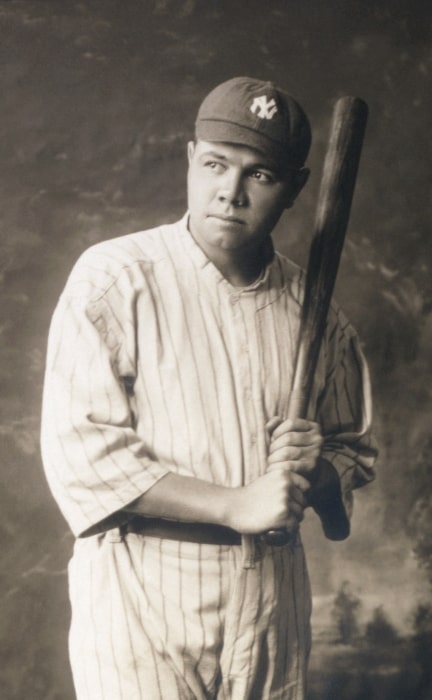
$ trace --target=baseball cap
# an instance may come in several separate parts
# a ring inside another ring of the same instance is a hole
[[[270,82],[247,77],[235,77],[219,85],[208,94],[200,106],[195,123],[195,134],[197,139],[208,141],[234,143],[257,149],[274,159],[281,168],[301,168],[306,160],[311,142],[311,131],[308,118],[299,103],[290,95]]]

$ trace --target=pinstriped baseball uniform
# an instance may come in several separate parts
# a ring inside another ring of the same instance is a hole
[[[257,282],[243,289],[231,286],[189,235],[186,216],[180,222],[101,243],[84,253],[73,270],[55,312],[50,333],[43,407],[42,450],[47,479],[59,506],[76,536],[92,535],[78,539],[70,568],[72,610],[71,658],[79,700],[199,698],[304,698],[304,676],[309,643],[310,592],[300,540],[282,549],[255,545],[252,538],[243,538],[243,547],[172,542],[131,534],[120,538],[118,528],[128,517],[121,509],[141,495],[169,471],[229,487],[245,485],[265,472],[268,443],[265,425],[271,417],[286,415],[298,326],[302,278],[299,269],[277,252]],[[348,513],[351,506],[351,490],[373,479],[374,444],[370,436],[371,409],[368,375],[356,335],[338,308],[332,308],[316,375],[310,417],[320,422],[325,441],[322,455],[337,468]]]

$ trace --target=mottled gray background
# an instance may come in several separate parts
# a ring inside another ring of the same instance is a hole
[[[0,377],[1,493],[0,530],[2,546],[0,613],[0,693],[9,700],[72,700],[66,649],[68,618],[66,568],[73,540],[48,491],[41,468],[38,439],[44,357],[49,319],[69,269],[83,249],[97,241],[178,217],[185,209],[185,146],[200,99],[216,82],[241,74],[273,79],[288,88],[303,104],[313,123],[312,179],[293,210],[282,221],[275,236],[278,247],[304,265],[312,231],[317,190],[334,100],[347,93],[363,97],[370,106],[370,118],[347,240],[336,295],[361,334],[371,370],[375,396],[376,431],[381,448],[377,482],[357,495],[352,537],[342,544],[326,542],[313,515],[307,519],[304,529],[314,593],[315,644],[311,673],[311,700],[413,699],[427,698],[424,656],[429,633],[432,536],[431,436],[432,250],[430,239],[431,203],[431,8],[429,0],[290,0],[126,0],[63,1],[59,0],[0,0],[1,109],[0,128],[1,177],[0,184],[1,318]],[[348,602],[356,599],[357,633],[341,645],[333,614],[335,596],[346,580],[349,584]],[[382,628],[374,642],[370,621],[378,618]]]

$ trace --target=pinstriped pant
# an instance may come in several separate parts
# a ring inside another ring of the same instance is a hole
[[[310,645],[310,598],[309,583],[301,545],[274,548],[263,545],[252,549],[252,560],[245,560],[245,546],[252,538],[244,538],[243,546],[198,545],[129,534],[122,539],[115,530],[107,534],[77,541],[69,569],[72,621],[70,635],[70,654],[76,693],[79,700],[304,700],[306,664]]]

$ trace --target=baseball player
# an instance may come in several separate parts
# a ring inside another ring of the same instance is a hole
[[[305,163],[310,145],[310,124],[298,102],[270,82],[236,77],[215,88],[202,102],[196,119],[196,140],[188,144],[188,211],[180,221],[97,244],[84,253],[74,267],[53,316],[48,349],[42,423],[42,451],[47,478],[56,500],[77,539],[69,569],[71,606],[70,657],[78,700],[263,700],[267,699],[304,700],[310,637],[311,596],[299,528],[306,507],[313,505],[328,537],[340,540],[348,535],[353,489],[371,481],[376,451],[371,436],[371,405],[368,373],[355,332],[337,305],[332,307],[317,369],[308,421],[286,419],[302,295],[303,273],[273,247],[271,233],[284,210],[291,207],[309,177]],[[263,534],[272,529],[286,529],[290,541],[274,547]]]

